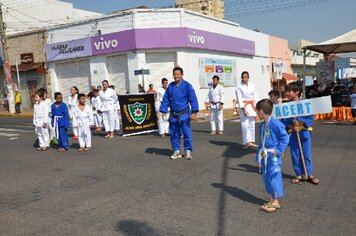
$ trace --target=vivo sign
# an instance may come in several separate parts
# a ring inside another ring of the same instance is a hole
[[[205,40],[204,36],[199,35],[198,36],[194,30],[191,34],[188,34],[188,38],[190,43],[193,44],[204,45],[205,41]]]
[[[134,29],[118,32],[65,42],[46,45],[46,51],[47,61],[54,61],[63,60],[71,58],[110,54],[113,53],[131,51],[139,49],[152,49],[175,48],[193,48],[202,49],[239,54],[251,55],[255,55],[255,43],[252,41],[201,30],[181,27],[179,28],[160,28],[138,29]]]
[[[114,49],[115,48],[119,45],[119,42],[115,39],[104,40],[104,39],[105,38],[101,37],[99,42],[94,42],[94,46],[97,51],[100,50],[102,50],[112,48]]]

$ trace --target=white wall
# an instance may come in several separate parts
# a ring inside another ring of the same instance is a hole
[[[96,86],[101,85],[102,81],[104,80],[108,80],[109,78],[108,70],[106,64],[106,56],[99,56],[95,57],[91,57],[90,60],[91,81],[91,86]]]
[[[267,58],[257,58],[246,56],[212,52],[205,51],[189,50],[185,50],[177,53],[177,62],[184,70],[184,78],[194,86],[199,101],[199,105],[202,110],[204,107],[204,102],[208,92],[208,89],[200,89],[198,59],[201,58],[226,59],[236,61],[236,70],[238,81],[242,72],[246,70],[250,73],[250,81],[255,84],[260,97],[261,98],[268,97],[268,92],[271,90],[268,70],[265,69],[264,73],[262,73],[261,66],[264,65],[264,66],[268,65],[269,59]],[[225,108],[232,108],[232,101],[235,97],[235,93],[236,87],[225,87]]]

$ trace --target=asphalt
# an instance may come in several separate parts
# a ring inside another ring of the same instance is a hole
[[[213,136],[209,134],[209,124],[205,122],[192,123],[195,148],[192,161],[180,160],[169,160],[170,150],[169,139],[153,135],[145,135],[123,138],[119,136],[112,140],[106,140],[100,135],[93,136],[93,151],[85,153],[77,153],[75,143],[72,149],[65,153],[59,153],[54,150],[43,152],[36,152],[34,148],[35,138],[30,118],[10,117],[0,117],[0,235],[261,235],[356,235],[356,180],[356,126],[344,124],[319,122],[314,126],[313,141],[314,175],[321,179],[321,183],[316,186],[306,183],[295,185],[290,183],[293,173],[289,152],[285,156],[283,169],[285,196],[281,203],[282,209],[272,215],[257,210],[266,198],[261,177],[258,173],[254,160],[255,154],[254,150],[243,151],[239,145],[241,139],[239,123],[233,120],[225,122],[225,134],[221,136]]]

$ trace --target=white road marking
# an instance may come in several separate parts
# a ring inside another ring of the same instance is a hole
[[[32,130],[16,129],[4,128],[0,128],[0,131],[5,132],[15,132],[30,133],[34,133],[34,129]]]
[[[0,136],[7,137],[15,137],[20,135],[21,134],[17,134],[5,133],[0,133]]]

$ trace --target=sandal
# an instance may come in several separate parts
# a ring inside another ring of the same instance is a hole
[[[77,149],[78,151],[79,152],[85,151],[85,148],[79,148]]]
[[[84,151],[90,151],[91,149],[91,147],[86,147],[88,148],[84,148]]]
[[[210,135],[211,134],[213,135],[217,134],[216,131],[211,131]]]
[[[301,184],[299,183],[304,181],[304,180],[301,176],[300,178],[298,177],[297,177],[291,180],[292,185],[293,184]]]
[[[218,131],[217,134],[219,135],[223,135],[223,131]]]
[[[318,185],[320,181],[320,180],[315,177],[309,177],[307,180],[307,182],[312,183],[310,184]]]
[[[67,150],[65,149],[61,147],[62,148],[60,148],[56,151],[61,152],[65,152]]]
[[[44,147],[46,148],[41,148],[41,151],[46,151],[50,148],[48,147]]]
[[[261,210],[267,213],[272,213],[282,208],[280,207],[282,206],[278,205],[268,204],[260,208]]]
[[[41,148],[36,148],[36,151],[41,151],[43,149]]]

